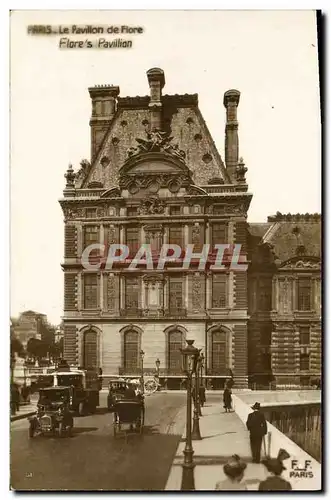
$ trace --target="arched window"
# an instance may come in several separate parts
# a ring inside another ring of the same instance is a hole
[[[138,369],[138,362],[139,340],[139,334],[132,330],[124,333],[124,368],[126,373],[137,373]]]
[[[93,330],[88,330],[84,335],[84,368],[98,368],[98,342],[97,333]]]
[[[215,331],[211,332],[211,368],[212,374],[217,375],[222,375],[226,373],[228,367],[227,338],[227,331],[219,329]]]
[[[182,358],[181,349],[183,346],[184,338],[183,333],[178,330],[173,331],[168,333],[168,367],[169,373],[176,374],[180,374],[182,366]]]

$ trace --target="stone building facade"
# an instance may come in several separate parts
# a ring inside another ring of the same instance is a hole
[[[274,381],[278,386],[285,385],[307,386],[321,378],[321,221],[320,214],[290,214],[284,215],[279,213],[273,217],[269,217],[267,224],[250,224],[248,241],[250,266],[248,274],[249,318],[248,328],[249,336],[249,372],[251,382],[263,386]]]
[[[65,223],[64,276],[64,355],[69,363],[102,368],[104,375],[140,375],[143,362],[144,373],[155,373],[156,360],[160,360],[160,376],[169,388],[178,387],[182,379],[180,349],[188,338],[194,339],[196,347],[201,348],[205,356],[204,371],[209,385],[221,388],[231,369],[238,387],[248,387],[249,375],[256,376],[248,366],[262,356],[262,351],[249,341],[248,328],[257,339],[262,331],[254,324],[277,324],[270,336],[269,348],[275,342],[283,342],[290,319],[282,310],[270,309],[269,314],[255,312],[250,296],[248,279],[259,284],[259,256],[264,244],[260,227],[256,237],[246,221],[251,198],[245,178],[246,168],[238,153],[238,132],[237,109],[241,95],[236,89],[225,92],[223,101],[226,111],[225,146],[225,163],[221,159],[199,109],[197,95],[164,95],[165,76],[162,70],[154,68],[147,72],[149,96],[119,97],[120,89],[114,86],[101,86],[88,89],[92,102],[91,133],[91,162],[83,160],[77,173],[69,166],[61,205]],[[186,268],[183,264],[183,251],[178,257],[175,265],[170,263],[158,269],[158,258],[163,244],[177,245],[183,249],[192,243],[194,252],[201,252],[204,244],[210,244],[206,267],[200,269],[198,257]],[[133,270],[129,268],[140,245],[150,244],[153,260],[152,268],[140,263]],[[108,250],[117,244],[127,245],[129,252],[125,261],[115,262],[110,269],[106,264]],[[228,244],[229,248],[224,255],[222,270],[212,270],[216,255],[215,244]],[[93,269],[82,264],[83,252],[90,244],[104,244],[102,252],[96,248],[89,262],[97,265]],[[230,265],[235,245],[240,245],[240,263],[252,259],[247,271]],[[278,370],[283,370],[283,355],[273,350],[272,361]],[[274,290],[284,282],[268,271],[274,283]],[[281,276],[288,276],[281,267],[276,271]],[[278,223],[268,222],[266,230]],[[267,364],[267,379],[272,369]],[[265,356],[270,358],[270,352],[266,349]]]

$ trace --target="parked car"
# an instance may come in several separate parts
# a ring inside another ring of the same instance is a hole
[[[70,403],[72,399],[73,390],[72,387],[64,387],[58,386],[56,387],[46,388],[39,390],[39,399],[37,405],[37,414],[29,418],[30,425],[29,428],[29,437],[32,438],[37,434],[56,434],[60,437],[71,435],[74,424],[73,414],[70,408]]]
[[[109,381],[108,389],[107,406],[107,407],[109,411],[113,411],[115,406],[116,402],[122,399],[126,390],[127,386],[127,382],[123,379],[113,379]]]

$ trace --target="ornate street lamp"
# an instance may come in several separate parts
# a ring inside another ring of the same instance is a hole
[[[193,423],[192,436],[192,440],[202,440],[199,426],[199,416],[201,412],[199,401],[199,381],[200,361],[200,357],[201,349],[197,349],[197,360],[194,373],[195,375],[194,398],[194,402]]]
[[[192,445],[192,374],[195,372],[198,358],[199,351],[193,346],[194,340],[187,340],[187,346],[181,350],[183,366],[183,370],[187,377],[187,410],[186,433],[186,442],[184,452],[184,457],[181,490],[186,491],[195,490],[194,477],[194,469],[195,465],[193,462],[193,455],[194,453]]]
[[[144,392],[144,364],[143,366],[144,356],[145,354],[143,350],[140,350],[141,368],[141,384],[143,394]]]

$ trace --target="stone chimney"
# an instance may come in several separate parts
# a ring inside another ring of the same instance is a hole
[[[225,91],[223,103],[226,109],[226,117],[225,140],[225,162],[230,178],[235,181],[236,168],[238,164],[239,148],[238,132],[237,109],[240,98],[240,91],[233,89],[226,92]]]
[[[147,71],[147,76],[149,84],[150,90],[150,101],[149,105],[150,113],[150,130],[162,130],[162,104],[161,100],[162,94],[162,90],[165,84],[165,78],[163,70],[159,68],[153,68]]]
[[[108,129],[109,125],[115,114],[116,110],[116,99],[120,92],[119,86],[105,85],[103,86],[96,86],[88,89],[92,102],[92,115],[90,120],[91,134],[91,162],[94,160],[103,139]]]

